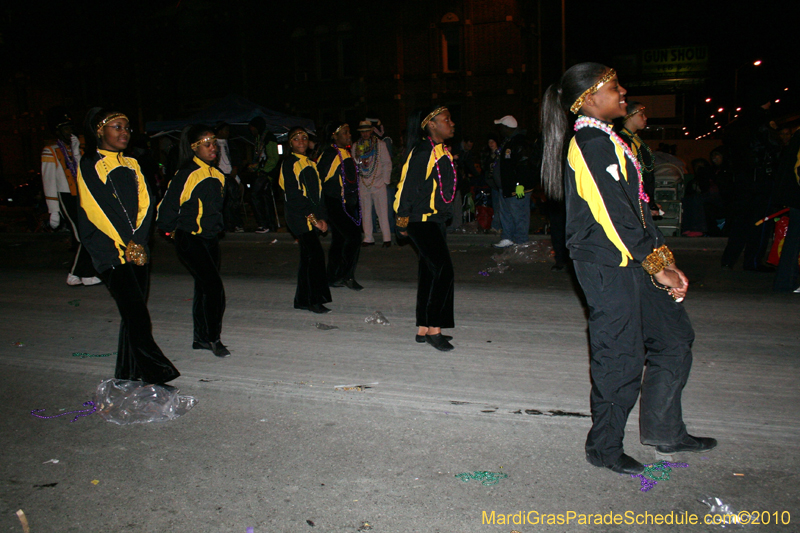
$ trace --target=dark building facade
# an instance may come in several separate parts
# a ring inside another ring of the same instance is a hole
[[[313,119],[319,125],[329,120],[346,120],[353,123],[366,117],[381,119],[390,135],[395,136],[404,128],[407,114],[418,108],[447,105],[456,121],[457,137],[468,134],[479,139],[494,129],[493,120],[508,114],[515,115],[523,128],[534,128],[540,93],[538,2],[508,0],[414,1],[406,2],[353,3],[349,9],[318,12],[302,19],[296,19],[289,38],[294,68],[284,87],[285,111]]]

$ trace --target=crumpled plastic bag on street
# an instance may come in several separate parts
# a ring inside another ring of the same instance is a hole
[[[166,421],[175,419],[183,415],[197,403],[197,399],[191,396],[181,396],[177,388],[165,385],[146,384],[140,381],[134,381],[115,379],[102,380],[95,393],[94,401],[97,408],[97,414],[107,421],[120,425]]]
[[[500,262],[494,267],[490,267],[485,270],[485,272],[490,273],[504,273],[507,271],[513,270],[510,265],[504,262]]]
[[[386,317],[378,310],[371,315],[365,318],[365,322],[368,324],[389,325],[391,324]]]
[[[730,505],[724,502],[718,497],[706,496],[697,500],[699,502],[706,505],[710,508],[708,514],[712,516],[712,524],[721,528],[734,529],[742,529],[750,523],[749,513],[744,512],[744,514],[737,511]]]
[[[522,264],[540,262],[546,262],[550,260],[552,247],[551,241],[546,239],[532,240],[523,244],[519,244],[505,248],[499,253],[493,255],[492,258],[496,263]]]
[[[484,229],[481,225],[478,220],[474,220],[474,221],[462,224],[452,232],[458,234],[470,234],[468,235],[482,234],[486,231]]]

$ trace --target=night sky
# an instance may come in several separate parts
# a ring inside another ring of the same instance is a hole
[[[19,71],[68,93],[77,107],[100,101],[130,108],[141,102],[149,121],[163,117],[165,113],[188,114],[194,110],[182,108],[180,102],[188,97],[220,98],[229,92],[247,93],[258,86],[260,103],[270,106],[289,97],[277,81],[291,73],[291,51],[285,46],[286,32],[294,18],[324,16],[324,9],[342,9],[333,3],[307,2],[302,15],[288,2],[214,2],[206,0],[157,1],[139,0],[132,2],[96,2],[62,3],[15,2],[1,10],[2,54],[7,80]],[[710,50],[709,81],[693,98],[711,96],[722,105],[732,98],[735,68],[740,67],[740,92],[750,84],[762,84],[777,92],[790,87],[774,110],[777,117],[798,115],[798,85],[800,1],[748,3],[745,10],[736,10],[732,2],[650,2],[625,3],[566,0],[567,65],[590,60],[612,65],[616,55],[636,54],[644,48],[707,44]],[[560,72],[560,1],[544,3],[544,84],[551,83]],[[246,56],[247,76],[237,74],[240,56]],[[756,70],[748,65],[757,58],[764,64]],[[387,1],[374,0],[375,10]],[[441,2],[443,9],[457,2]],[[421,3],[406,2],[411,9]],[[626,73],[619,72],[623,85]]]

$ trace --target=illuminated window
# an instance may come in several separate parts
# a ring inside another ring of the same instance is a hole
[[[453,13],[446,13],[442,19],[441,32],[441,40],[443,72],[456,72],[461,70],[462,29],[458,16]]]

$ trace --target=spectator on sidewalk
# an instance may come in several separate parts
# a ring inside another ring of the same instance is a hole
[[[276,139],[266,126],[266,120],[260,115],[250,121],[249,126],[251,132],[255,138],[253,162],[247,168],[256,175],[251,190],[251,200],[254,216],[256,220],[256,233],[265,233],[277,231],[277,214],[275,210],[275,202],[273,190],[272,175],[278,164],[279,158]]]
[[[390,154],[385,142],[378,137],[370,121],[360,121],[358,129],[360,137],[353,145],[353,157],[357,166],[359,178],[359,191],[361,203],[364,235],[362,246],[370,246],[375,244],[373,222],[373,206],[377,215],[383,242],[383,247],[387,248],[391,246],[391,230],[389,220],[389,212],[387,188],[391,181],[392,171],[392,162]]]
[[[530,224],[531,193],[535,185],[535,179],[531,159],[531,149],[524,131],[519,129],[517,121],[513,116],[508,115],[494,121],[499,126],[504,139],[499,149],[499,162],[495,168],[499,172],[502,208],[501,214],[503,233],[503,239],[493,246],[503,248],[527,243]]]
[[[93,266],[90,254],[81,242],[78,226],[78,199],[76,182],[81,155],[79,139],[73,133],[74,123],[62,108],[53,108],[48,113],[48,120],[51,130],[57,137],[56,143],[44,147],[41,156],[41,171],[43,187],[47,206],[50,216],[49,224],[52,229],[58,229],[64,219],[68,225],[77,250],[65,283],[72,286],[83,285],[89,286],[101,283]]]
[[[238,175],[238,155],[233,146],[229,141],[230,133],[230,126],[223,122],[215,127],[216,142],[218,149],[218,167],[225,177],[225,183],[223,217],[225,230],[238,233],[244,232],[243,210],[243,189],[241,180]]]
[[[499,143],[496,134],[490,134],[487,141],[487,145],[482,152],[481,157],[481,168],[484,180],[486,184],[490,189],[490,194],[491,206],[493,210],[493,215],[490,229],[488,231],[493,234],[498,235],[502,234],[501,212],[502,208],[500,175],[499,162]]]

